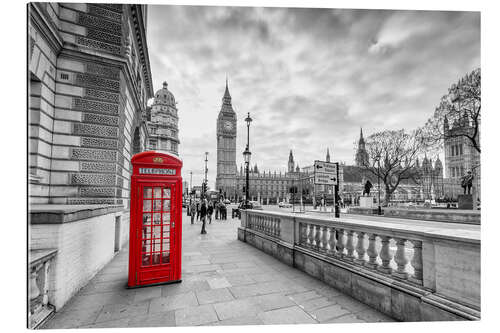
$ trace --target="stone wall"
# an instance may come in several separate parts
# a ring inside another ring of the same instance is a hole
[[[128,208],[129,188],[134,132],[143,125],[141,113],[145,110],[147,99],[152,96],[151,76],[140,6],[114,4],[34,3],[29,5],[30,18],[29,27],[30,110],[29,114],[30,198],[30,203],[77,204],[122,204]],[[137,139],[145,141],[147,137],[139,135]],[[144,147],[144,141],[136,146]]]
[[[58,250],[51,271],[49,291],[49,303],[55,306],[58,311],[76,292],[87,284],[90,279],[112,259],[115,253],[115,225],[117,218],[121,220],[120,225],[120,247],[128,242],[129,220],[122,212],[123,207],[117,206],[100,206],[39,205],[30,208],[30,216],[29,237],[31,250],[52,248]]]
[[[242,212],[241,226],[238,230],[238,238],[292,266],[309,274],[374,308],[398,320],[413,321],[478,320],[480,316],[480,248],[479,231],[439,229],[410,225],[396,225],[388,220],[360,221],[337,219],[333,220],[283,213],[248,210]]]

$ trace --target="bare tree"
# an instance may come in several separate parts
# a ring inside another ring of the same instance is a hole
[[[425,139],[429,149],[441,149],[445,138],[463,137],[467,138],[470,145],[480,153],[481,149],[479,140],[481,116],[481,74],[480,67],[467,74],[449,88],[448,93],[442,96],[439,105],[437,106],[433,115],[425,124],[422,134]]]
[[[420,173],[416,165],[417,158],[424,151],[425,145],[422,139],[421,129],[408,133],[403,130],[387,130],[370,135],[366,140],[366,149],[369,159],[363,163],[362,167],[381,180],[385,187],[385,206],[389,203],[390,197],[402,181],[410,179],[419,182]]]

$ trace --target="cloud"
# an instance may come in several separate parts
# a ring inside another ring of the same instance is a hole
[[[214,185],[216,168],[216,125],[227,74],[234,107],[238,117],[237,166],[239,170],[246,141],[245,115],[249,112],[254,120],[250,128],[252,159],[262,170],[285,171],[289,150],[293,148],[295,159],[302,166],[311,165],[315,159],[323,159],[329,146],[333,159],[353,163],[354,143],[359,135],[359,128],[363,127],[365,135],[384,129],[405,127],[411,129],[425,122],[450,84],[465,73],[480,65],[480,15],[476,12],[450,12],[284,8],[174,6],[162,5],[149,8],[147,35],[154,85],[158,90],[165,79],[178,102],[179,116],[180,154],[184,161],[184,177],[193,171],[193,184],[199,184],[204,176],[204,152],[209,151],[208,176],[210,185]]]

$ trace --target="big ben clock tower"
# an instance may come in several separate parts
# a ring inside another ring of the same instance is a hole
[[[222,190],[223,195],[225,193],[226,198],[232,198],[235,196],[236,182],[236,137],[237,133],[236,128],[236,114],[232,107],[230,94],[228,89],[227,78],[226,80],[226,86],[224,95],[222,99],[222,106],[217,119],[217,162],[216,191]]]

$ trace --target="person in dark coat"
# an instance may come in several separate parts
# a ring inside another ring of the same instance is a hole
[[[206,227],[206,223],[207,207],[206,200],[203,200],[202,204],[201,202],[200,213],[200,218],[202,222],[201,234],[205,234],[207,233],[205,227]]]
[[[213,211],[214,211],[213,204],[212,202],[209,202],[207,210],[207,216],[209,223],[210,224],[211,224]]]
[[[200,217],[200,208],[201,204],[202,203],[198,202],[196,204],[196,220],[198,221]]]

